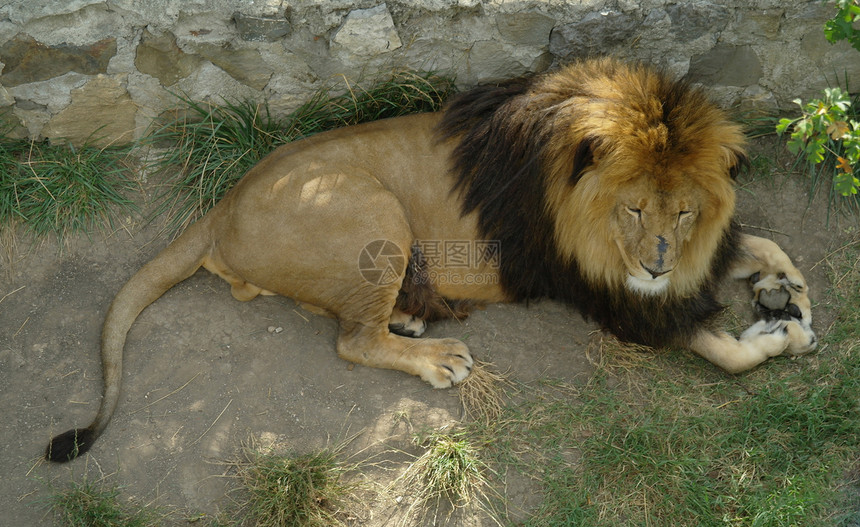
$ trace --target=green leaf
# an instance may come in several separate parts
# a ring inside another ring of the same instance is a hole
[[[782,118],[776,126],[776,130],[778,134],[782,135],[793,123],[797,121],[797,119]]]
[[[834,177],[834,189],[843,196],[856,195],[860,186],[860,180],[852,174],[848,174],[843,172],[838,174]]]

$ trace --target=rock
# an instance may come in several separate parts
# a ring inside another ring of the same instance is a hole
[[[8,90],[16,101],[19,109],[31,109],[35,106],[39,106],[53,113],[59,112],[70,104],[72,91],[82,87],[89,80],[88,76],[74,72],[69,72],[58,77],[43,81],[13,87]]]
[[[236,24],[241,39],[247,41],[265,41],[272,42],[280,39],[290,34],[291,30],[291,25],[287,20],[271,16],[251,16],[237,12],[233,14],[233,20]]]
[[[331,41],[333,51],[344,50],[353,55],[369,57],[392,51],[401,47],[402,44],[386,4],[384,3],[374,8],[354,10],[348,14],[345,21],[332,37]]]
[[[599,51],[605,52],[616,46],[633,40],[633,32],[639,23],[632,16],[620,11],[608,10],[586,14],[581,20],[553,28],[550,38],[550,51],[559,58],[576,57],[584,57],[592,55]]]
[[[493,40],[483,40],[474,43],[470,51],[470,60],[473,65],[472,73],[475,77],[474,81],[479,83],[484,82],[501,80],[506,78],[544,70],[551,64],[551,56],[540,48],[521,46],[514,46]]]
[[[196,48],[199,54],[223,70],[236,80],[258,90],[265,88],[272,75],[272,68],[263,61],[259,50],[248,48],[237,49],[230,45],[222,46],[207,44]]]
[[[174,85],[181,79],[185,78],[198,68],[201,62],[201,58],[184,53],[177,45],[175,36],[169,32],[156,35],[144,30],[140,43],[137,47],[136,52],[135,65],[139,71],[157,78],[166,87]]]
[[[121,76],[98,75],[81,88],[72,91],[70,104],[50,120],[42,130],[42,135],[46,137],[66,139],[75,144],[88,143],[101,146],[116,143],[124,143],[132,140],[135,122],[136,107],[123,84]]]
[[[521,45],[544,47],[548,46],[550,34],[555,24],[555,19],[536,11],[528,11],[524,12],[497,14],[496,21],[499,32],[505,40]]]
[[[9,93],[7,89],[0,84],[0,108],[10,106],[15,104],[15,100],[13,96]]]
[[[697,39],[703,35],[721,31],[728,23],[731,17],[730,11],[725,7],[707,2],[680,2],[666,6],[666,10],[672,22],[672,31],[677,39],[684,41],[689,41]]]
[[[736,46],[719,44],[707,53],[692,57],[689,70],[688,77],[693,81],[707,85],[746,86],[757,84],[763,73],[761,62],[751,46]]]
[[[5,64],[2,70],[2,84],[7,87],[41,81],[61,76],[71,71],[91,75],[105,73],[110,59],[117,53],[116,38],[103,39],[88,46],[79,46],[63,44],[54,46],[48,46],[25,34],[20,34],[0,46],[0,62]]]

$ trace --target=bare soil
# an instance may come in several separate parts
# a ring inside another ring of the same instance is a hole
[[[336,322],[301,310],[291,299],[263,296],[245,304],[232,299],[227,284],[203,270],[171,290],[142,314],[128,336],[122,399],[110,427],[87,456],[66,465],[49,464],[40,460],[48,440],[57,433],[91,422],[102,390],[98,344],[102,320],[113,295],[130,276],[168,242],[155,226],[139,226],[130,221],[111,235],[74,236],[61,248],[50,240],[31,245],[23,235],[8,253],[0,281],[0,402],[5,417],[0,437],[0,526],[52,525],[54,517],[45,509],[45,497],[71,480],[101,480],[121,487],[121,499],[162,508],[166,525],[180,525],[230,509],[235,484],[225,464],[250,437],[300,453],[347,442],[342,455],[352,461],[373,460],[364,473],[377,490],[394,480],[417,449],[411,442],[413,432],[454,425],[464,417],[456,390],[438,390],[404,373],[349,365],[334,354]],[[451,321],[432,325],[427,335],[463,338],[477,356],[522,383],[550,377],[576,384],[587,380],[595,368],[584,353],[595,328],[562,304],[544,302],[533,305],[491,305],[462,323]],[[748,232],[774,239],[786,250],[811,284],[816,332],[823,335],[834,318],[826,258],[856,222],[832,217],[827,225],[826,201],[820,198],[809,204],[805,185],[778,177],[761,176],[739,188],[739,217]],[[383,526],[401,517],[411,499],[384,492],[368,499],[353,515],[356,525]],[[512,473],[504,489],[515,517],[523,517],[540,501],[538,483]],[[734,284],[727,289],[731,301],[753,322],[746,284]],[[457,524],[491,525],[478,514]]]

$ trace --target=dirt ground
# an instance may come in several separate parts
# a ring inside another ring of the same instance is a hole
[[[31,246],[22,236],[0,275],[0,404],[5,419],[0,434],[0,526],[52,525],[54,517],[45,508],[46,495],[87,473],[91,481],[103,479],[122,488],[121,499],[161,507],[167,514],[165,524],[185,525],[188,518],[208,517],[232,506],[228,491],[235,486],[224,465],[251,436],[300,453],[350,440],[343,453],[356,461],[376,455],[367,476],[378,485],[386,486],[417,450],[410,443],[413,432],[456,424],[463,414],[455,390],[437,390],[405,373],[350,366],[334,354],[336,322],[301,310],[291,299],[263,296],[245,304],[232,299],[227,284],[203,270],[171,290],[142,314],[128,336],[122,397],[112,423],[88,456],[66,465],[52,465],[39,460],[50,437],[74,426],[87,426],[97,409],[102,390],[98,341],[102,320],[112,297],[128,277],[167,243],[154,226],[141,228],[132,222],[108,235],[74,236],[61,253],[53,241]],[[476,356],[523,382],[551,376],[575,383],[586,381],[594,367],[584,353],[594,327],[564,306],[546,301],[535,305],[492,305],[463,322],[436,323],[427,335],[464,338]],[[790,254],[810,283],[814,304],[815,329],[821,335],[833,320],[825,256],[840,245],[845,225],[834,219],[826,228],[826,204],[819,198],[808,208],[805,186],[764,177],[739,189],[739,217],[749,232],[773,238]],[[402,515],[410,497],[398,501],[395,492],[368,503],[354,523],[381,527]],[[522,518],[539,500],[539,485],[513,474],[505,487],[512,508]],[[750,296],[745,285],[732,286],[732,301],[745,304]],[[462,524],[491,525],[486,519],[474,518]]]

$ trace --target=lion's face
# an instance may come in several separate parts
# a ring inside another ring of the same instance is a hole
[[[643,294],[659,294],[666,290],[683,254],[685,246],[693,233],[699,207],[694,199],[665,192],[643,193],[634,191],[620,195],[611,216],[611,228],[615,243],[621,255],[628,275],[626,281],[627,287]]]
[[[640,150],[631,154],[616,144],[615,156],[596,156],[591,167],[585,170],[576,185],[557,192],[561,199],[551,202],[551,209],[555,214],[556,240],[562,256],[577,260],[581,269],[593,283],[625,288],[642,295],[688,295],[701,288],[708,277],[712,259],[734,213],[734,188],[729,172],[737,158],[733,153],[721,147],[666,162],[648,162],[647,155]]]

